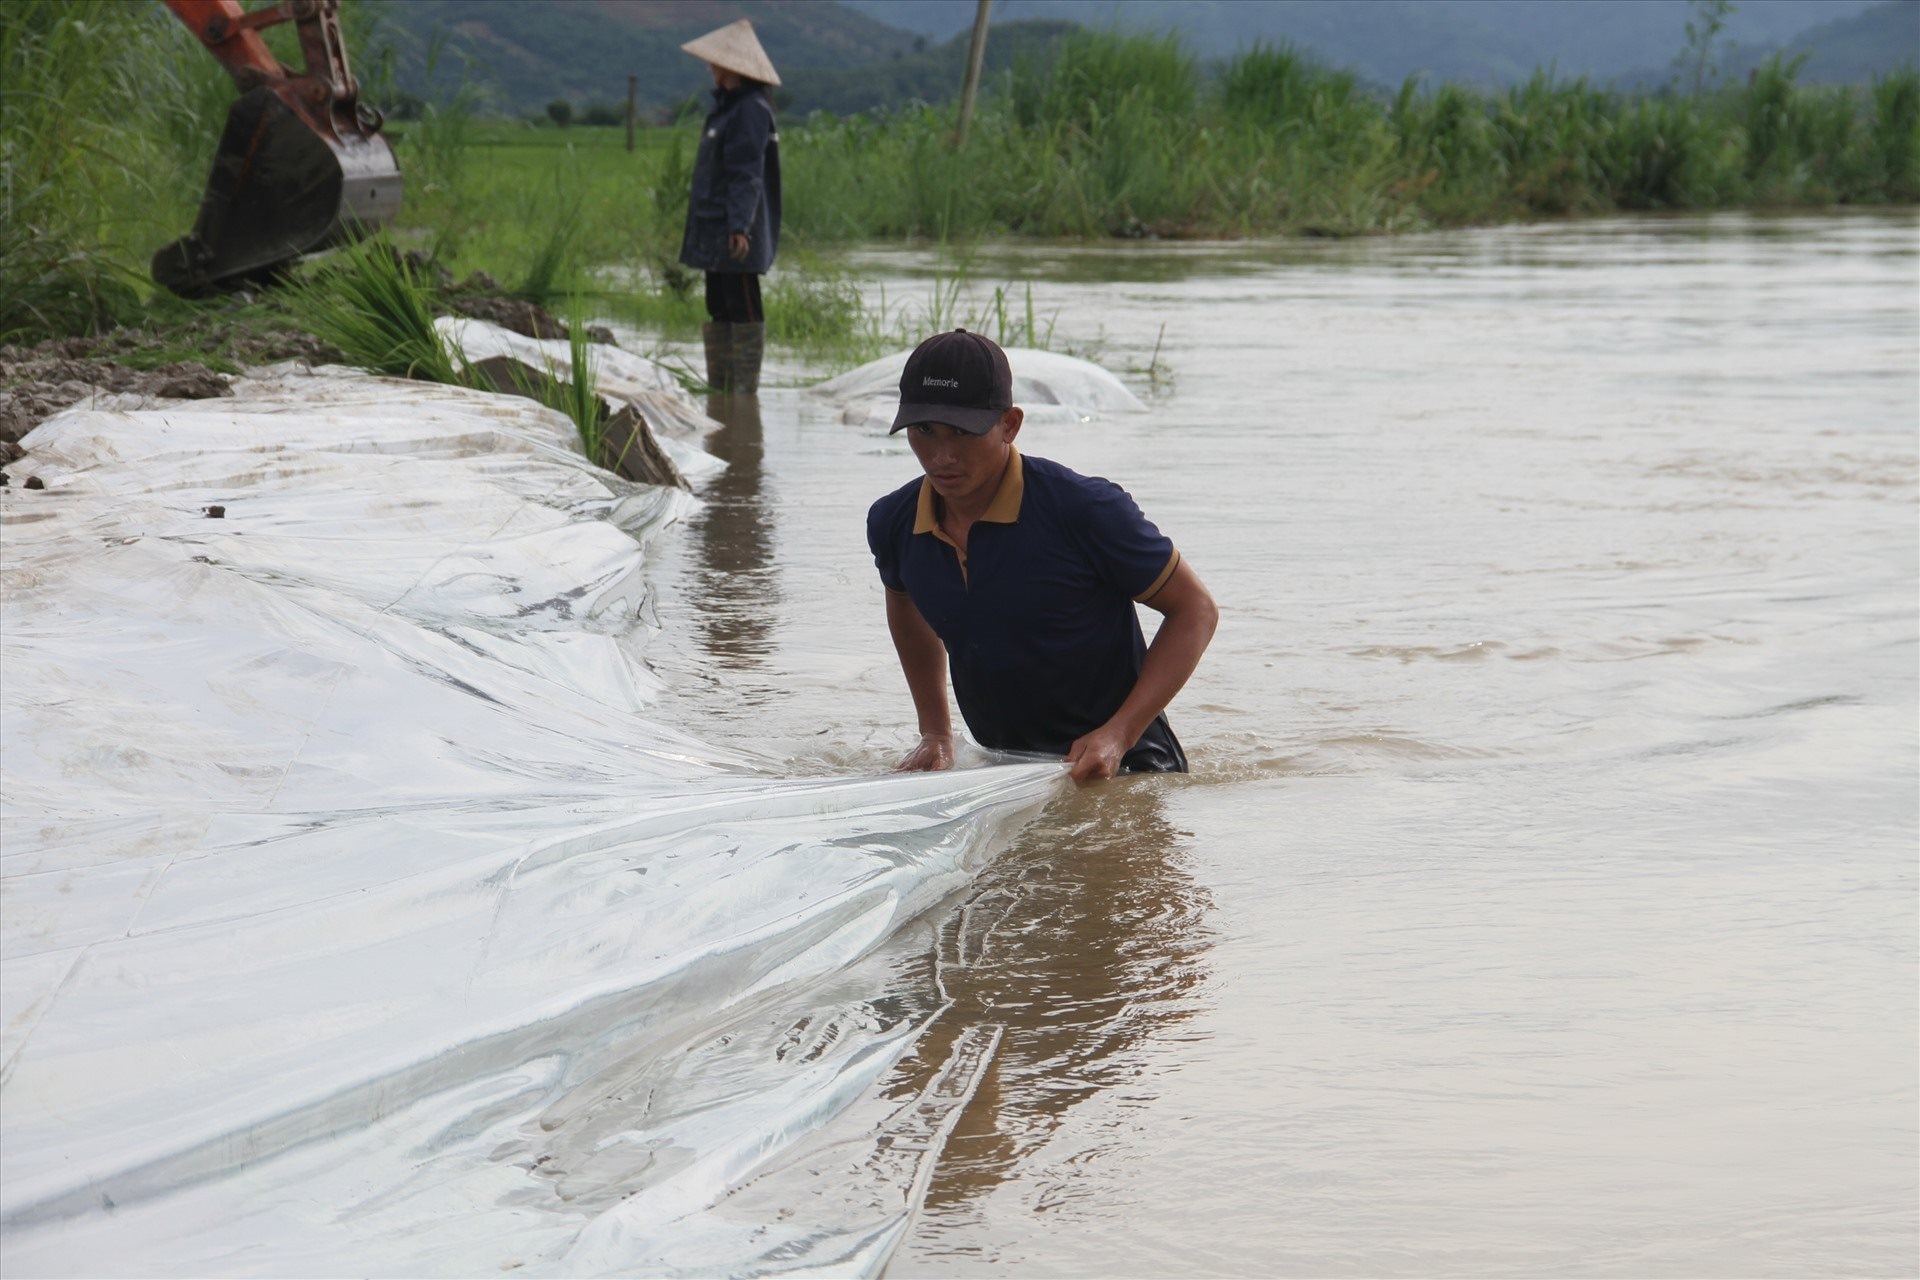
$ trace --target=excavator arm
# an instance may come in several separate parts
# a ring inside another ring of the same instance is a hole
[[[249,13],[235,0],[164,0],[230,74],[241,92],[228,115],[193,231],[156,252],[151,269],[157,282],[183,296],[197,296],[270,278],[304,254],[342,243],[390,221],[399,209],[403,183],[378,112],[359,100],[359,86],[351,74],[338,20],[338,0],[287,0]],[[287,21],[295,22],[305,66],[298,74],[279,62],[259,33],[264,27]]]

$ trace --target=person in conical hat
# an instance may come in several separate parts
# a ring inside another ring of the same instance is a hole
[[[744,79],[756,81],[763,85],[779,85],[781,81],[770,60],[760,44],[749,20],[743,18],[681,45],[682,50],[706,62],[712,67],[729,71]]]
[[[706,118],[693,168],[690,198],[680,262],[705,273],[709,320],[705,332],[709,384],[720,391],[756,394],[765,330],[759,278],[773,266],[781,224],[781,184],[777,127],[769,90],[781,81],[747,19],[741,19],[680,46],[709,65],[714,84],[714,107]]]

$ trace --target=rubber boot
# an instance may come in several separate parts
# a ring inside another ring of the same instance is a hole
[[[757,396],[765,339],[765,322],[737,323],[731,326],[730,351],[731,377],[728,389],[739,395]]]
[[[733,367],[733,331],[736,326],[724,322],[710,321],[704,325],[703,334],[705,347],[706,379],[710,388],[724,393],[732,389]]]

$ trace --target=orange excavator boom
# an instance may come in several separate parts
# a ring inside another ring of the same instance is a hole
[[[351,74],[338,19],[338,0],[287,0],[249,13],[235,0],[164,0],[230,74],[241,92],[228,115],[194,229],[155,254],[151,269],[157,282],[184,296],[197,296],[271,278],[304,254],[342,243],[392,220],[400,205],[403,182],[378,112],[360,100],[358,84]],[[279,62],[259,33],[264,27],[287,21],[295,22],[305,66],[297,74]]]

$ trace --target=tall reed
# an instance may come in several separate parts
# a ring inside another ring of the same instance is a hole
[[[148,255],[190,227],[232,89],[226,77],[176,22],[158,23],[141,7],[110,0],[69,0],[65,3],[10,4],[0,22],[0,337],[95,331],[136,314]]]
[[[597,376],[591,361],[591,348],[587,333],[589,323],[583,300],[576,296],[569,303],[566,314],[568,333],[568,365],[565,371],[549,367],[545,403],[563,413],[574,423],[585,455],[599,463],[601,459],[605,410],[598,391]]]
[[[1920,75],[1910,71],[1877,80],[1872,88],[1873,118],[1868,137],[1874,180],[1886,200],[1920,201]]]

